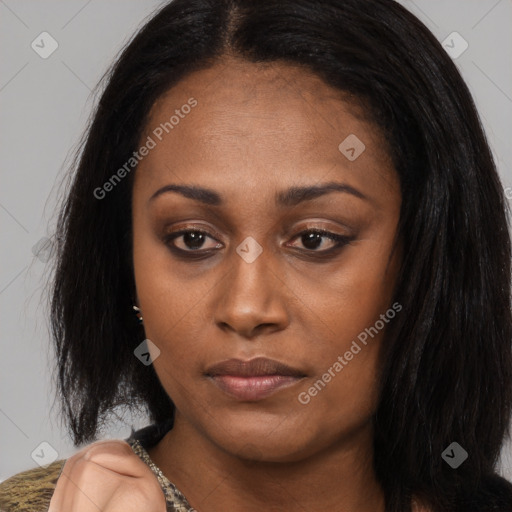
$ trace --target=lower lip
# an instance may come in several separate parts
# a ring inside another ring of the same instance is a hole
[[[265,398],[300,381],[299,377],[276,375],[258,376],[248,377],[224,375],[210,377],[218,387],[228,395],[241,401],[257,401]]]

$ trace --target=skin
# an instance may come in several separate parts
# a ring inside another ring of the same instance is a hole
[[[306,406],[298,401],[299,393],[306,391],[350,348],[353,340],[390,308],[400,262],[400,251],[393,251],[401,204],[399,181],[389,157],[387,142],[376,126],[367,121],[355,101],[303,69],[282,63],[256,64],[226,56],[208,69],[192,73],[163,95],[152,108],[141,143],[192,96],[199,103],[138,163],[133,186],[133,251],[137,301],[144,319],[145,334],[162,351],[153,363],[159,379],[176,406],[175,426],[148,454],[198,511],[246,510],[384,512],[384,494],[373,473],[372,416],[376,409],[382,329]],[[203,374],[210,365],[231,358],[247,360],[262,355],[301,370],[307,377],[256,403],[238,401],[226,395]],[[333,192],[289,206],[276,206],[274,195],[291,187],[315,185],[327,182],[343,183],[359,191],[363,199],[347,192]],[[156,191],[170,184],[201,186],[215,191],[224,199],[220,205],[206,205],[171,191],[150,199]],[[326,236],[310,244],[299,233],[314,228],[349,237],[351,241],[329,258],[314,257],[337,244]],[[367,147],[356,160],[350,162],[337,147],[349,134],[355,134]],[[248,237],[254,238],[264,251],[250,264],[235,249]],[[165,236],[185,228],[208,231],[201,246],[180,235],[172,241]],[[197,259],[180,258],[169,247],[174,246],[190,253],[212,249],[208,257]]]
[[[134,512],[142,510],[146,512],[164,512],[166,508],[165,499],[159,484],[151,470],[133,451],[127,442],[119,440],[106,440],[90,444],[66,460],[49,504],[48,512],[115,512],[122,510],[126,512]]]

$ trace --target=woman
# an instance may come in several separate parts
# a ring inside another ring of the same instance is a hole
[[[472,99],[455,66],[426,27],[400,5],[388,0],[263,0],[175,0],[153,17],[123,52],[111,72],[86,139],[60,219],[51,318],[58,362],[59,389],[75,445],[95,441],[100,424],[116,405],[146,406],[151,424],[124,440],[93,442],[68,459],[4,482],[13,497],[29,478],[48,482],[45,490],[30,493],[52,511],[199,511],[320,510],[351,512],[512,511],[512,486],[494,470],[508,428],[512,409],[512,365],[510,299],[510,243],[502,189]]]

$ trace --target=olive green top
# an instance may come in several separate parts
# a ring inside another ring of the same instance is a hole
[[[16,474],[0,484],[0,512],[47,512],[53,494],[59,477],[67,459],[60,459],[46,466],[30,469]],[[162,472],[154,463],[146,450],[157,443],[170,427],[169,423],[157,425],[151,425],[132,433],[129,438],[125,439],[135,452],[150,468],[155,475],[161,487],[165,497],[167,506],[167,512],[195,512],[181,492],[164,476]]]

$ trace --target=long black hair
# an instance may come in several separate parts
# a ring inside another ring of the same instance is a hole
[[[57,255],[51,302],[51,320],[58,364],[58,386],[63,409],[75,445],[94,440],[100,426],[116,406],[143,406],[152,422],[172,420],[175,407],[161,385],[153,367],[140,364],[133,352],[145,336],[132,311],[134,292],[131,221],[132,170],[103,200],[95,193],[135,152],[152,103],[163,93],[192,71],[212,65],[228,52],[254,63],[277,61],[300,66],[319,75],[328,84],[364,102],[367,115],[380,127],[388,142],[401,187],[402,201],[399,231],[404,257],[394,298],[404,309],[389,326],[382,352],[379,405],[374,418],[375,472],[385,491],[387,511],[410,511],[411,495],[417,495],[435,511],[512,511],[512,485],[494,472],[503,441],[509,433],[512,405],[512,328],[510,290],[510,245],[507,204],[473,100],[455,65],[431,32],[414,16],[393,0],[175,0],[158,11],[128,44],[104,80],[105,86],[81,147],[71,185],[59,216],[57,230]],[[468,460],[453,470],[440,455],[454,441],[468,453]]]

